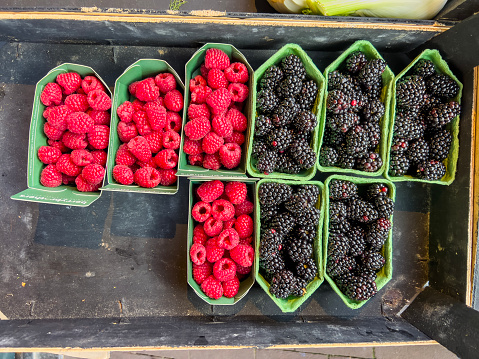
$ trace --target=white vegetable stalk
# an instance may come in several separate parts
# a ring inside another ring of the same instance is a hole
[[[308,6],[306,2],[306,0],[268,0],[269,4],[277,11],[281,13],[301,13],[303,9],[307,8]]]

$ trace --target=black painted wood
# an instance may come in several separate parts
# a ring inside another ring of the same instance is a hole
[[[441,20],[461,21],[471,16],[479,10],[479,1],[475,0],[450,0],[443,9],[436,17],[436,19]]]

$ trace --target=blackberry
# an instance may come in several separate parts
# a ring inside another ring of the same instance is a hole
[[[408,170],[410,166],[410,163],[408,159],[405,155],[406,154],[392,154],[391,156],[389,172],[390,175],[395,177],[399,177],[405,175]]]
[[[317,117],[313,112],[309,111],[302,111],[295,117],[293,121],[293,125],[298,132],[313,132],[318,123],[317,121]]]
[[[317,226],[319,223],[320,212],[317,208],[313,207],[310,206],[309,208],[296,217],[296,223],[301,226]]]
[[[373,83],[367,90],[365,94],[370,101],[373,100],[380,99],[382,94],[382,84],[381,77],[378,82]]]
[[[367,63],[368,61],[366,55],[360,51],[356,51],[352,53],[351,53],[347,59],[346,62],[346,68],[350,73],[355,74],[359,72]]]
[[[302,262],[298,263],[296,267],[296,272],[297,276],[304,280],[308,283],[312,281],[315,277],[317,273],[317,267],[314,261],[314,259],[310,258],[308,258]]]
[[[277,298],[281,298],[285,299],[291,294],[296,284],[296,279],[291,271],[285,269],[278,272],[272,278],[269,290],[271,294]]]
[[[302,88],[299,94],[296,95],[296,101],[299,106],[301,111],[312,111],[316,98],[318,94],[318,86],[314,80],[303,82]]]
[[[353,198],[357,196],[357,192],[358,190],[357,185],[352,182],[348,181],[340,180],[332,180],[329,185],[329,195],[330,199],[335,200],[345,200]]]
[[[286,264],[285,262],[282,254],[278,254],[278,255],[272,257],[266,260],[260,260],[260,266],[266,271],[268,275],[273,275],[285,269],[286,268]]]
[[[430,145],[430,150],[429,154],[431,159],[438,161],[442,161],[446,159],[449,153],[450,148],[452,140],[452,136],[450,132],[446,130],[444,130],[435,134],[431,139],[429,143]]]
[[[346,76],[342,74],[338,71],[332,71],[328,76],[328,91],[336,90],[340,90],[344,93],[349,93],[353,91],[353,87],[354,87],[352,79],[350,76]]]
[[[259,159],[260,156],[268,150],[268,147],[266,143],[261,140],[255,139],[252,149],[252,157],[256,159]]]
[[[364,109],[364,108],[370,100],[368,98],[360,89],[359,90],[355,90],[350,93],[349,94],[349,101],[350,109],[354,111],[355,112],[359,112]]]
[[[396,102],[398,106],[415,106],[422,103],[426,89],[426,85],[422,77],[414,75],[412,75],[399,80],[396,86]]]
[[[277,256],[282,246],[282,237],[280,233],[273,229],[269,229],[262,234],[260,242],[259,255],[261,260],[268,260],[275,256]]]
[[[362,171],[367,172],[376,172],[382,167],[383,163],[383,162],[379,154],[374,152],[370,152],[365,156],[358,159],[357,168]]]
[[[350,241],[348,237],[342,233],[332,232],[334,233],[330,233],[328,240],[328,258],[335,261],[347,255],[350,249]]]
[[[368,121],[379,122],[379,121],[384,114],[385,110],[385,106],[384,105],[379,99],[369,101],[364,107],[363,110],[363,115],[365,120]]]
[[[364,130],[362,126],[358,125],[349,130],[346,136],[346,143],[347,145],[346,150],[348,154],[354,157],[360,157],[364,156],[367,152],[369,147],[369,137],[368,133]]]
[[[353,270],[356,266],[356,262],[351,257],[345,256],[335,260],[328,258],[326,269],[327,273],[331,276],[336,277],[343,276],[348,272]]]
[[[388,218],[393,214],[395,205],[393,200],[391,198],[384,196],[379,196],[375,198],[374,203],[378,211],[380,217]]]
[[[335,114],[341,113],[347,111],[350,105],[349,102],[349,96],[343,92],[339,90],[331,90],[333,91],[329,91],[327,97],[326,102],[326,106],[327,110]]]
[[[366,235],[365,239],[368,244],[373,251],[380,251],[383,245],[388,237],[391,225],[390,221],[384,218],[380,218],[379,220],[369,225]]]
[[[266,150],[258,159],[257,163],[256,164],[256,169],[260,172],[267,174],[274,172],[278,158],[277,152],[276,151],[272,151]]]
[[[339,223],[343,221],[347,218],[347,205],[341,202],[330,202],[329,205],[329,219],[331,223]]]
[[[353,276],[351,280],[348,282],[345,294],[350,298],[354,300],[366,300],[370,298],[376,294],[377,290],[376,283],[367,278],[360,276]]]
[[[284,203],[285,208],[290,212],[296,215],[301,213],[304,210],[309,208],[310,206],[306,198],[303,197],[298,194],[293,194],[290,198],[289,200]]]
[[[353,278],[354,276],[353,272],[349,271],[347,271],[338,276],[335,278],[335,282],[339,289],[343,292],[345,292],[349,283]]]
[[[283,78],[284,76],[282,71],[278,66],[272,65],[274,66],[269,67],[264,73],[262,78],[260,82],[260,87],[261,89],[265,89],[274,90]]]
[[[260,214],[261,220],[265,222],[267,222],[269,221],[278,214],[278,207],[275,205],[261,205]]]
[[[292,131],[285,128],[280,128],[270,132],[267,139],[267,143],[270,147],[276,151],[280,152],[284,151],[288,148],[291,143],[292,139]]]
[[[387,196],[389,191],[388,187],[384,184],[378,183],[374,183],[376,184],[371,184],[367,189],[367,198],[372,201],[373,201],[378,197],[385,197]]]
[[[298,140],[303,141],[309,144],[311,141],[311,137],[312,133],[310,132],[296,132],[293,137],[293,141],[297,141]]]
[[[272,115],[272,120],[274,125],[278,127],[284,127],[289,125],[292,121],[299,111],[299,107],[295,102],[294,98],[288,98],[283,100],[275,110]]]
[[[264,89],[260,91],[259,91],[257,95],[256,103],[256,107],[260,113],[267,114],[268,114],[274,111],[279,104],[279,99],[276,95],[273,90],[269,89]]]
[[[338,159],[337,163],[340,168],[349,169],[350,169],[354,168],[356,161],[355,157],[349,154],[347,150],[347,147],[344,143],[339,149],[338,155]]]
[[[419,59],[416,63],[413,68],[413,74],[416,75],[426,78],[431,76],[435,74],[435,67],[432,61],[424,59]]]
[[[320,165],[324,167],[330,167],[335,166],[338,160],[338,152],[333,147],[323,146],[322,147],[320,151],[319,160]]]
[[[461,106],[456,102],[445,103],[440,105],[436,108],[434,108],[428,112],[427,117],[427,122],[432,126],[436,128],[442,127],[451,122],[455,117],[460,115],[461,110]]]
[[[394,125],[393,134],[394,132],[394,137],[403,138],[409,141],[410,140],[417,139],[424,136],[425,128],[425,124],[417,118],[406,117],[398,114],[395,120]]]
[[[290,154],[298,163],[303,169],[308,169],[314,166],[316,162],[316,153],[309,145],[306,141],[296,140],[291,144],[290,149]]]
[[[367,122],[362,125],[362,126],[364,130],[368,133],[369,141],[369,148],[375,149],[378,145],[381,139],[381,130],[380,126],[378,122]]]
[[[441,74],[437,74],[432,76],[428,79],[426,84],[428,92],[433,95],[445,98],[447,99],[455,97],[459,91],[459,87],[457,83],[453,79],[447,75]]]
[[[303,85],[302,81],[299,77],[293,76],[288,76],[284,79],[283,79],[277,87],[276,90],[277,95],[281,98],[285,99],[286,98],[293,97],[300,93]]]
[[[255,136],[259,136],[259,137],[263,136],[267,136],[274,128],[273,124],[270,118],[266,116],[262,115],[261,115],[256,118],[255,125]]]
[[[374,221],[378,218],[378,212],[371,203],[370,203],[358,198],[353,198],[349,203],[347,214],[350,219],[363,223],[370,223]]]
[[[298,277],[294,277],[296,278],[296,282],[292,292],[291,294],[294,296],[299,297],[304,296],[305,293],[306,295],[306,287],[308,283],[303,279]]]
[[[348,234],[350,240],[349,242],[350,246],[348,254],[353,257],[359,256],[360,255],[364,252],[366,245],[365,236],[365,232],[363,228],[359,226],[356,226],[352,227]]]
[[[361,271],[361,272],[358,273],[358,276],[362,277],[374,282],[376,280],[377,276],[376,272],[377,271],[365,269],[364,266]]]
[[[429,153],[429,146],[425,140],[421,138],[411,143],[407,152],[406,151],[406,156],[409,160],[411,164],[417,164],[423,162],[428,159]]]
[[[270,182],[260,184],[258,191],[258,197],[261,205],[271,206],[274,205],[278,205],[288,200],[291,196],[293,192],[291,186],[282,183]]]
[[[426,125],[422,119],[411,120],[413,121],[410,124],[409,135],[409,139],[411,140],[418,139],[424,136],[426,128]]]
[[[347,220],[342,220],[344,221],[333,223],[329,223],[329,232],[332,233],[340,233],[344,234],[350,231],[351,229],[351,223]]]
[[[307,200],[307,202],[314,206],[317,202],[319,199],[319,188],[315,185],[299,185],[297,188],[297,194]]]
[[[374,271],[378,271],[379,270],[384,266],[385,262],[385,260],[383,256],[378,252],[368,252],[363,258],[363,265],[366,269]]]
[[[422,163],[417,166],[417,174],[419,178],[432,181],[433,180],[439,180],[446,174],[446,169],[445,165],[441,162],[433,160],[429,160]]]
[[[394,138],[393,142],[391,146],[391,153],[398,154],[403,154],[407,151],[409,146],[408,141],[403,138]]]
[[[271,219],[271,228],[277,231],[280,235],[284,236],[291,232],[295,225],[295,217],[294,217],[289,213],[286,212],[284,213],[279,214]]]
[[[376,83],[382,82],[382,74],[386,67],[386,62],[381,59],[373,59],[366,64],[360,71],[358,75],[358,79],[363,86],[367,89],[371,89],[374,85]]]
[[[345,141],[345,134],[342,132],[332,130],[332,129],[327,126],[324,133],[323,139],[323,143],[328,146],[335,147],[339,146],[339,145]]]
[[[286,153],[282,153],[278,154],[278,159],[276,165],[276,171],[284,173],[293,174],[297,174],[301,172],[302,168],[299,164]]]
[[[295,234],[298,239],[308,241],[306,242],[313,243],[315,239],[317,234],[317,230],[316,226],[301,226],[296,229]]]
[[[438,107],[441,103],[442,105],[443,101],[441,98],[427,94],[426,94],[424,98],[424,100],[422,104],[421,111],[422,113],[427,115],[428,112],[432,109]]]
[[[360,118],[356,113],[347,111],[347,112],[340,113],[336,115],[331,115],[327,116],[327,124],[331,129],[335,131],[339,131],[345,133],[353,126],[359,123]]]
[[[303,80],[306,78],[306,71],[301,60],[298,56],[292,54],[282,59],[281,64],[283,71],[286,76],[296,76]]]
[[[304,261],[312,256],[313,249],[312,244],[307,241],[297,240],[299,241],[292,241],[288,243],[287,252],[289,257],[294,263],[299,263]]]

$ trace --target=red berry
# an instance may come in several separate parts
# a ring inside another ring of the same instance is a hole
[[[232,63],[229,67],[225,69],[225,73],[226,79],[230,82],[242,83],[246,83],[248,81],[249,77],[248,69],[247,68],[244,64],[239,62],[234,62],[236,63]]]
[[[210,107],[211,111],[214,115],[222,114],[226,110],[230,104],[232,99],[231,94],[226,88],[221,88],[214,91],[207,97],[206,102]]]
[[[241,215],[236,219],[235,226],[236,231],[237,231],[240,238],[241,239],[247,238],[253,234],[253,222],[252,218],[248,215]]]
[[[71,150],[67,147],[66,147],[62,141],[57,141],[49,139],[48,140],[47,142],[49,146],[53,147],[58,149],[63,153],[69,152]]]
[[[77,189],[81,192],[91,192],[98,191],[100,184],[94,185],[91,184],[86,181],[85,180],[82,176],[83,175],[80,175],[75,178],[75,183],[77,187]]]
[[[213,201],[212,210],[212,215],[215,219],[223,221],[227,221],[234,217],[234,213],[235,213],[234,207],[229,201],[221,199],[220,199]]]
[[[239,145],[240,147],[245,141],[245,137],[243,133],[239,132],[233,131],[232,135],[228,137],[225,137],[225,144],[228,143],[235,143]]]
[[[93,163],[94,159],[93,154],[88,151],[84,149],[76,149],[78,150],[73,150],[70,155],[70,157],[75,165],[83,167]]]
[[[239,145],[235,143],[229,143],[220,147],[219,154],[221,162],[226,168],[231,169],[235,168],[240,164],[241,160],[241,149]]]
[[[213,263],[222,258],[224,254],[225,250],[222,248],[218,247],[217,242],[217,237],[215,237],[208,240],[205,247],[207,252],[207,260],[212,263]]]
[[[82,94],[72,94],[66,97],[64,102],[72,111],[73,112],[84,112],[88,110],[89,106],[88,99],[87,101],[87,96]]]
[[[71,149],[85,149],[88,145],[85,134],[76,134],[69,131],[66,131],[62,137],[62,141],[65,146]]]
[[[112,172],[113,177],[115,181],[123,185],[131,185],[134,181],[134,177],[133,172],[128,166],[122,165],[115,165]]]
[[[176,152],[174,150],[170,149],[165,149],[161,151],[154,157],[156,163],[160,168],[165,169],[170,169],[175,168],[178,162],[178,156]]]
[[[130,101],[126,101],[119,106],[118,106],[117,110],[117,114],[121,121],[128,122],[132,121],[132,117],[135,111],[133,105]]]
[[[168,186],[172,185],[177,182],[177,178],[176,174],[177,170],[175,169],[159,169],[160,177],[161,175],[160,184],[163,186]]]
[[[183,97],[180,91],[176,90],[172,90],[167,93],[166,94],[164,98],[164,104],[167,109],[171,111],[178,112],[182,110],[183,106]]]
[[[191,120],[198,118],[210,118],[210,112],[206,104],[194,104],[194,103],[189,105],[188,110],[188,119]]]
[[[192,140],[188,138],[186,138],[183,145],[183,149],[184,153],[191,155],[198,155],[202,153],[202,140]]]
[[[224,74],[224,72],[218,69],[211,69],[208,74],[207,81],[208,82],[208,86],[212,88],[213,90],[221,88],[226,88],[228,84],[228,82]]]
[[[212,217],[209,217],[204,223],[204,231],[208,236],[213,237],[218,235],[222,232],[223,228],[223,222]]]
[[[108,126],[104,125],[94,125],[92,129],[87,135],[88,140],[91,147],[95,149],[104,149],[108,147],[109,138],[109,134],[110,130]]]
[[[239,243],[240,238],[238,234],[235,229],[231,228],[222,231],[219,235],[217,241],[217,246],[224,249],[231,250],[236,247]]]
[[[191,102],[194,104],[201,104],[205,103],[208,96],[212,93],[212,89],[210,87],[206,86],[198,86],[191,90]]]
[[[148,134],[152,132],[152,129],[149,122],[148,117],[145,111],[141,110],[137,111],[133,114],[133,122],[135,123],[138,133],[143,136]]]
[[[174,76],[170,73],[166,72],[165,73],[161,73],[156,76],[155,78],[155,82],[159,89],[161,93],[166,93],[172,90],[176,89],[176,80]]]
[[[109,112],[105,111],[92,110],[88,110],[87,113],[93,120],[95,125],[109,125],[110,123],[111,117]]]
[[[191,246],[190,251],[190,258],[193,263],[197,265],[200,265],[206,262],[206,250],[204,246],[200,244],[196,243],[195,243]]]
[[[85,181],[93,185],[99,184],[101,183],[103,179],[105,174],[105,170],[102,166],[95,164],[89,164],[83,168],[81,175]]]
[[[185,135],[189,137],[189,139],[194,140],[199,140],[203,138],[206,134],[210,132],[211,128],[211,126],[210,121],[206,118],[200,118],[189,121],[184,127]]]
[[[207,69],[211,69],[216,68],[216,69],[225,70],[226,68],[230,66],[230,60],[227,54],[223,51],[219,49],[211,48],[206,50],[204,64]]]
[[[163,147],[163,132],[161,131],[154,131],[144,136],[148,143],[152,154],[159,152]]]
[[[205,79],[206,79],[208,74],[209,70],[210,69],[206,68],[205,64],[203,63],[200,67],[201,76]]]
[[[51,164],[48,164],[42,171],[40,177],[40,182],[43,186],[48,187],[57,187],[61,185],[62,183],[62,176],[61,172],[57,169],[55,165]]]
[[[141,136],[137,136],[129,141],[128,144],[128,148],[129,150],[135,157],[141,161],[145,162],[149,161],[152,156],[151,151],[149,147],[148,141],[143,137]]]
[[[211,206],[207,202],[201,201],[196,203],[193,207],[192,212],[192,216],[196,221],[201,222],[205,222],[211,215]]]
[[[40,96],[40,100],[45,106],[58,105],[61,103],[62,99],[62,90],[60,86],[56,83],[47,83]]]
[[[175,112],[167,111],[166,119],[167,121],[165,127],[165,131],[172,130],[178,133],[181,129],[182,124],[182,120],[181,116],[177,113]]]
[[[189,87],[190,91],[192,91],[196,88],[202,86],[206,86],[206,80],[201,75],[197,75],[192,79],[190,79]]]
[[[101,90],[94,90],[89,92],[87,96],[87,100],[89,105],[93,110],[106,111],[110,109],[112,104],[111,99],[108,94]]]
[[[155,163],[154,158],[151,158],[149,161],[145,162],[140,161],[138,160],[135,162],[138,166],[142,168],[143,167],[148,167],[157,168],[157,164]]]
[[[233,108],[232,108],[227,112],[226,117],[226,119],[230,121],[233,127],[234,131],[243,132],[247,129],[247,119],[245,115],[239,111]]]
[[[231,259],[227,258],[223,258],[215,262],[215,263],[213,267],[213,273],[216,279],[220,281],[227,281],[231,280],[235,278],[236,272],[236,265]]]
[[[67,116],[66,118],[68,130],[74,133],[81,134],[85,134],[90,131],[91,131],[94,125],[94,121],[90,116],[83,112],[74,112]]]
[[[251,246],[242,244],[239,244],[231,250],[230,251],[230,255],[233,260],[237,263],[245,267],[249,267],[253,264],[254,254],[254,250]]]
[[[212,270],[213,266],[210,262],[207,261],[201,265],[197,265],[193,263],[192,269],[193,277],[196,283],[201,284],[208,277],[212,274]]]
[[[132,82],[129,86],[128,84],[128,92],[134,96],[136,95],[136,85],[137,87],[140,82],[141,81],[139,81],[134,81],[136,82]]]
[[[216,134],[215,132],[210,132],[202,138],[202,149],[205,153],[210,154],[216,153],[219,149],[224,143],[224,139]]]
[[[45,123],[44,124],[44,132],[48,139],[54,140],[56,141],[61,139],[64,132],[65,131],[56,128],[52,126],[47,122]]]
[[[128,122],[120,121],[118,124],[117,128],[117,132],[120,140],[125,143],[129,142],[131,139],[135,138],[138,134],[137,127],[136,129],[136,124],[133,122]]]
[[[223,291],[223,295],[228,298],[232,298],[236,296],[239,290],[240,282],[239,280],[235,275],[231,280],[222,282]]]
[[[249,92],[249,90],[247,86],[243,84],[239,83],[233,83],[228,86],[228,92],[229,90],[232,96],[232,101],[237,102],[242,102],[246,100],[248,96]]]
[[[115,163],[118,165],[122,165],[129,166],[133,165],[136,161],[136,157],[130,151],[128,148],[128,144],[124,144],[120,145],[117,151],[115,159]]]
[[[144,102],[152,101],[156,100],[159,96],[160,92],[158,87],[157,87],[153,78],[148,78],[139,82],[135,87],[135,96],[141,101],[146,101]]]
[[[149,167],[145,167],[138,169],[134,174],[134,180],[136,184],[142,187],[148,188],[152,188],[157,186],[160,182],[161,178],[159,172],[155,168]]]
[[[203,281],[201,285],[201,288],[204,293],[210,298],[215,299],[219,299],[223,294],[223,288],[220,281],[219,281],[212,275],[211,275]]]
[[[81,87],[82,80],[79,74],[71,72],[67,72],[69,73],[64,73],[57,76],[56,81],[62,88],[63,89],[63,93],[67,95],[74,93],[75,91]]]
[[[91,163],[102,165],[100,166],[104,167],[106,166],[107,158],[107,152],[106,152],[102,150],[95,150],[91,152],[91,153],[93,157],[93,162]]]
[[[203,164],[204,155],[201,153],[202,154],[190,155],[188,157],[188,163],[193,166],[202,166]]]
[[[220,157],[218,153],[214,153],[216,154],[205,154],[203,161],[203,166],[204,168],[213,170],[217,170],[221,168],[221,164]]]
[[[181,141],[180,135],[176,132],[170,130],[163,133],[163,137],[162,139],[163,143],[163,147],[167,149],[178,149],[180,146],[180,139]]]
[[[228,182],[225,187],[225,192],[228,198],[232,204],[239,204],[244,202],[246,198],[247,192],[247,188],[245,183],[236,181],[234,182]]]
[[[94,76],[86,76],[83,80],[81,84],[81,87],[86,94],[87,94],[92,91],[96,90],[100,90],[104,91],[105,90],[103,85],[99,79],[98,79]]]
[[[64,105],[60,106],[58,106],[52,109],[47,120],[50,125],[58,129],[63,131],[67,129],[67,118],[72,112],[72,111],[68,106]]]
[[[138,111],[143,110],[143,107],[145,104],[146,103],[137,99],[135,99],[132,103],[134,110],[134,112]]]
[[[198,195],[202,201],[207,202],[212,202],[218,198],[222,195],[224,190],[224,186],[222,182],[218,180],[212,180],[214,181],[210,181],[204,182],[198,187],[197,192]]]
[[[244,214],[249,214],[253,213],[254,208],[254,204],[248,200],[246,199],[243,203],[235,205],[235,216],[238,217]]]
[[[234,222],[235,224],[236,220],[237,219],[233,218],[229,220],[224,222],[223,228],[224,230],[229,229],[234,227]]]
[[[220,136],[225,138],[232,135],[233,131],[233,126],[230,121],[230,120],[226,119],[226,117],[219,115],[218,115],[213,118],[212,123],[212,127],[216,134]]]
[[[196,225],[193,231],[193,241],[194,243],[198,243],[204,245],[205,245],[208,239],[208,237],[206,233],[202,224],[197,224],[199,225]]]
[[[62,152],[57,148],[49,146],[41,146],[38,151],[38,159],[45,164],[55,164],[61,156]]]
[[[148,102],[144,107],[148,118],[149,124],[152,130],[163,130],[167,122],[166,115],[167,112],[165,107],[158,104],[154,102]]]
[[[56,163],[56,168],[61,172],[69,176],[78,176],[81,172],[82,168],[81,167],[76,165],[71,159],[71,155],[69,154],[62,154],[61,156]]]
[[[251,272],[252,268],[252,266],[243,266],[239,264],[237,264],[237,273],[243,275],[249,274]]]

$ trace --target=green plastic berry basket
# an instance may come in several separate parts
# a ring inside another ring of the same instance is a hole
[[[332,278],[328,275],[326,270],[329,234],[329,185],[332,180],[341,180],[353,182],[360,187],[378,183],[385,184],[389,189],[388,197],[395,201],[396,195],[396,188],[394,184],[388,180],[382,179],[360,178],[341,175],[332,175],[325,181],[325,205],[323,243],[323,261],[325,277],[332,288],[349,308],[353,309],[357,309],[366,304],[369,300],[357,301],[349,298],[340,290]],[[389,219],[391,223],[391,230],[389,231],[389,235],[383,246],[381,253],[385,259],[385,266],[377,273],[376,284],[378,292],[392,279],[393,267],[392,263],[393,257],[392,253],[393,225],[393,214]]]
[[[11,199],[35,202],[84,207],[88,206],[100,197],[101,192],[81,192],[77,190],[75,186],[67,185],[63,185],[53,188],[44,187],[40,182],[40,175],[45,165],[38,158],[37,154],[40,147],[48,145],[46,136],[43,131],[43,126],[46,121],[43,117],[43,111],[47,108],[42,103],[40,99],[41,94],[46,85],[51,82],[55,82],[56,77],[60,74],[70,72],[76,72],[83,78],[86,76],[95,76],[101,81],[110,97],[111,93],[107,85],[99,75],[90,67],[82,65],[69,63],[64,63],[54,68],[45,75],[36,85],[29,134],[28,162],[27,169],[27,189],[12,196]]]
[[[216,178],[207,177],[209,178],[195,177],[197,178],[189,178],[189,202],[187,242],[187,251],[186,255],[187,265],[187,282],[200,298],[211,305],[231,305],[235,304],[245,296],[254,284],[255,280],[255,272],[253,267],[249,276],[242,280],[240,283],[239,291],[235,297],[231,298],[222,297],[218,299],[213,299],[204,294],[199,284],[194,280],[192,272],[192,264],[189,253],[190,248],[193,243],[193,231],[196,224],[191,215],[192,209],[197,200],[196,195],[195,195],[197,187],[203,183],[215,179],[220,180],[224,183],[234,181],[247,183],[248,195],[256,202],[256,187],[255,184],[258,179],[232,177]],[[254,230],[253,239],[257,230],[255,225]],[[255,222],[255,213],[253,212],[252,217]],[[256,211],[256,204],[254,201],[254,211]],[[257,251],[255,248],[255,254]],[[254,260],[256,263],[256,258]]]
[[[188,155],[183,152],[185,136],[182,129],[182,136],[179,157],[179,165],[177,175],[182,176],[221,177],[230,177],[234,176],[246,178],[246,170],[248,139],[252,124],[251,116],[253,92],[252,88],[254,72],[244,55],[232,45],[220,43],[207,43],[198,50],[185,65],[185,84],[183,124],[186,124],[188,120],[187,110],[190,104],[190,95],[189,84],[191,79],[198,75],[201,75],[200,67],[204,62],[206,51],[211,48],[219,49],[225,52],[229,57],[232,62],[241,62],[247,67],[249,74],[249,79],[247,83],[249,89],[249,93],[248,97],[245,101],[243,112],[247,118],[248,122],[247,128],[244,134],[246,142],[241,145],[242,152],[241,161],[238,167],[233,169],[220,168],[219,170],[212,170],[204,168],[200,166],[193,166],[188,163]]]
[[[256,247],[254,269],[256,280],[266,293],[279,308],[284,312],[294,312],[317,290],[324,280],[324,268],[321,237],[322,239],[322,229],[324,217],[325,199],[324,189],[325,187],[322,182],[316,181],[301,181],[273,179],[261,179],[256,185],[255,212],[255,217],[256,232],[255,239]],[[320,192],[318,201],[316,206],[320,211],[320,216],[317,230],[317,234],[313,244],[314,246],[313,253],[314,259],[318,269],[318,273],[314,280],[307,285],[305,295],[301,297],[291,296],[285,299],[275,297],[269,292],[270,284],[259,271],[259,251],[261,234],[260,231],[261,226],[260,215],[260,204],[258,196],[258,192],[259,186],[264,183],[272,183],[282,183],[294,186],[307,184],[317,186]]]
[[[107,175],[105,185],[100,189],[107,191],[134,192],[139,193],[162,194],[175,194],[178,190],[178,180],[172,186],[157,186],[153,188],[146,188],[135,185],[123,185],[116,182],[113,177],[113,169],[115,165],[115,159],[118,148],[122,143],[118,136],[117,127],[120,120],[117,114],[117,109],[124,101],[132,101],[136,98],[129,93],[128,86],[133,82],[142,80],[148,77],[155,76],[159,73],[168,72],[173,74],[180,89],[184,89],[184,85],[176,72],[167,62],[157,59],[140,59],[128,67],[123,73],[115,82],[114,94],[112,108],[110,128],[109,148],[107,166]]]
[[[396,108],[396,84],[402,77],[406,76],[417,62],[421,59],[429,60],[434,63],[437,72],[450,76],[458,84],[459,88],[458,94],[453,98],[448,100],[461,103],[463,85],[452,72],[449,68],[445,60],[443,60],[438,50],[426,49],[419,55],[402,71],[396,77],[392,89],[392,96],[390,110],[390,128],[388,142],[388,148],[386,164],[386,169],[384,174],[386,178],[394,182],[406,181],[417,182],[431,183],[443,185],[449,185],[454,181],[456,170],[459,151],[459,126],[460,116],[456,116],[445,128],[452,133],[452,140],[449,154],[444,163],[446,167],[446,174],[439,180],[430,181],[418,178],[408,175],[398,177],[389,175],[391,154],[390,147],[392,146],[394,133],[393,134]]]
[[[386,167],[386,160],[388,140],[389,118],[389,106],[391,94],[391,89],[394,78],[394,74],[387,65],[382,75],[383,86],[381,96],[381,100],[384,104],[385,108],[385,112],[383,116],[380,120],[381,138],[379,145],[379,154],[383,161],[383,165],[375,172],[367,172],[354,169],[345,169],[338,167],[326,167],[321,165],[319,155],[323,143],[323,139],[326,127],[326,113],[327,115],[326,105],[323,106],[321,116],[319,136],[319,141],[317,161],[317,167],[320,172],[338,172],[342,173],[366,176],[378,176],[382,175]],[[354,43],[326,68],[324,75],[326,82],[326,88],[325,103],[327,94],[327,82],[330,73],[341,68],[349,55],[356,51],[362,51],[369,60],[374,59],[383,59],[379,53],[371,43],[365,40],[361,40]]]
[[[257,170],[256,167],[257,160],[252,158],[252,151],[254,135],[255,121],[257,116],[256,105],[257,88],[259,83],[262,78],[265,71],[271,66],[278,65],[284,57],[294,54],[300,58],[306,70],[307,75],[310,79],[315,80],[318,85],[318,93],[313,107],[313,111],[316,115],[319,123],[319,119],[323,105],[324,93],[326,86],[324,77],[304,50],[299,45],[293,44],[287,44],[280,49],[257,69],[254,74],[253,93],[253,115],[249,141],[247,159],[247,168],[248,174],[254,177],[265,178],[290,179],[302,181],[312,179],[316,173],[316,166],[303,170],[297,174],[290,174],[278,172],[273,172],[267,175]],[[319,124],[313,132],[312,141],[312,149],[317,153],[318,142]]]

